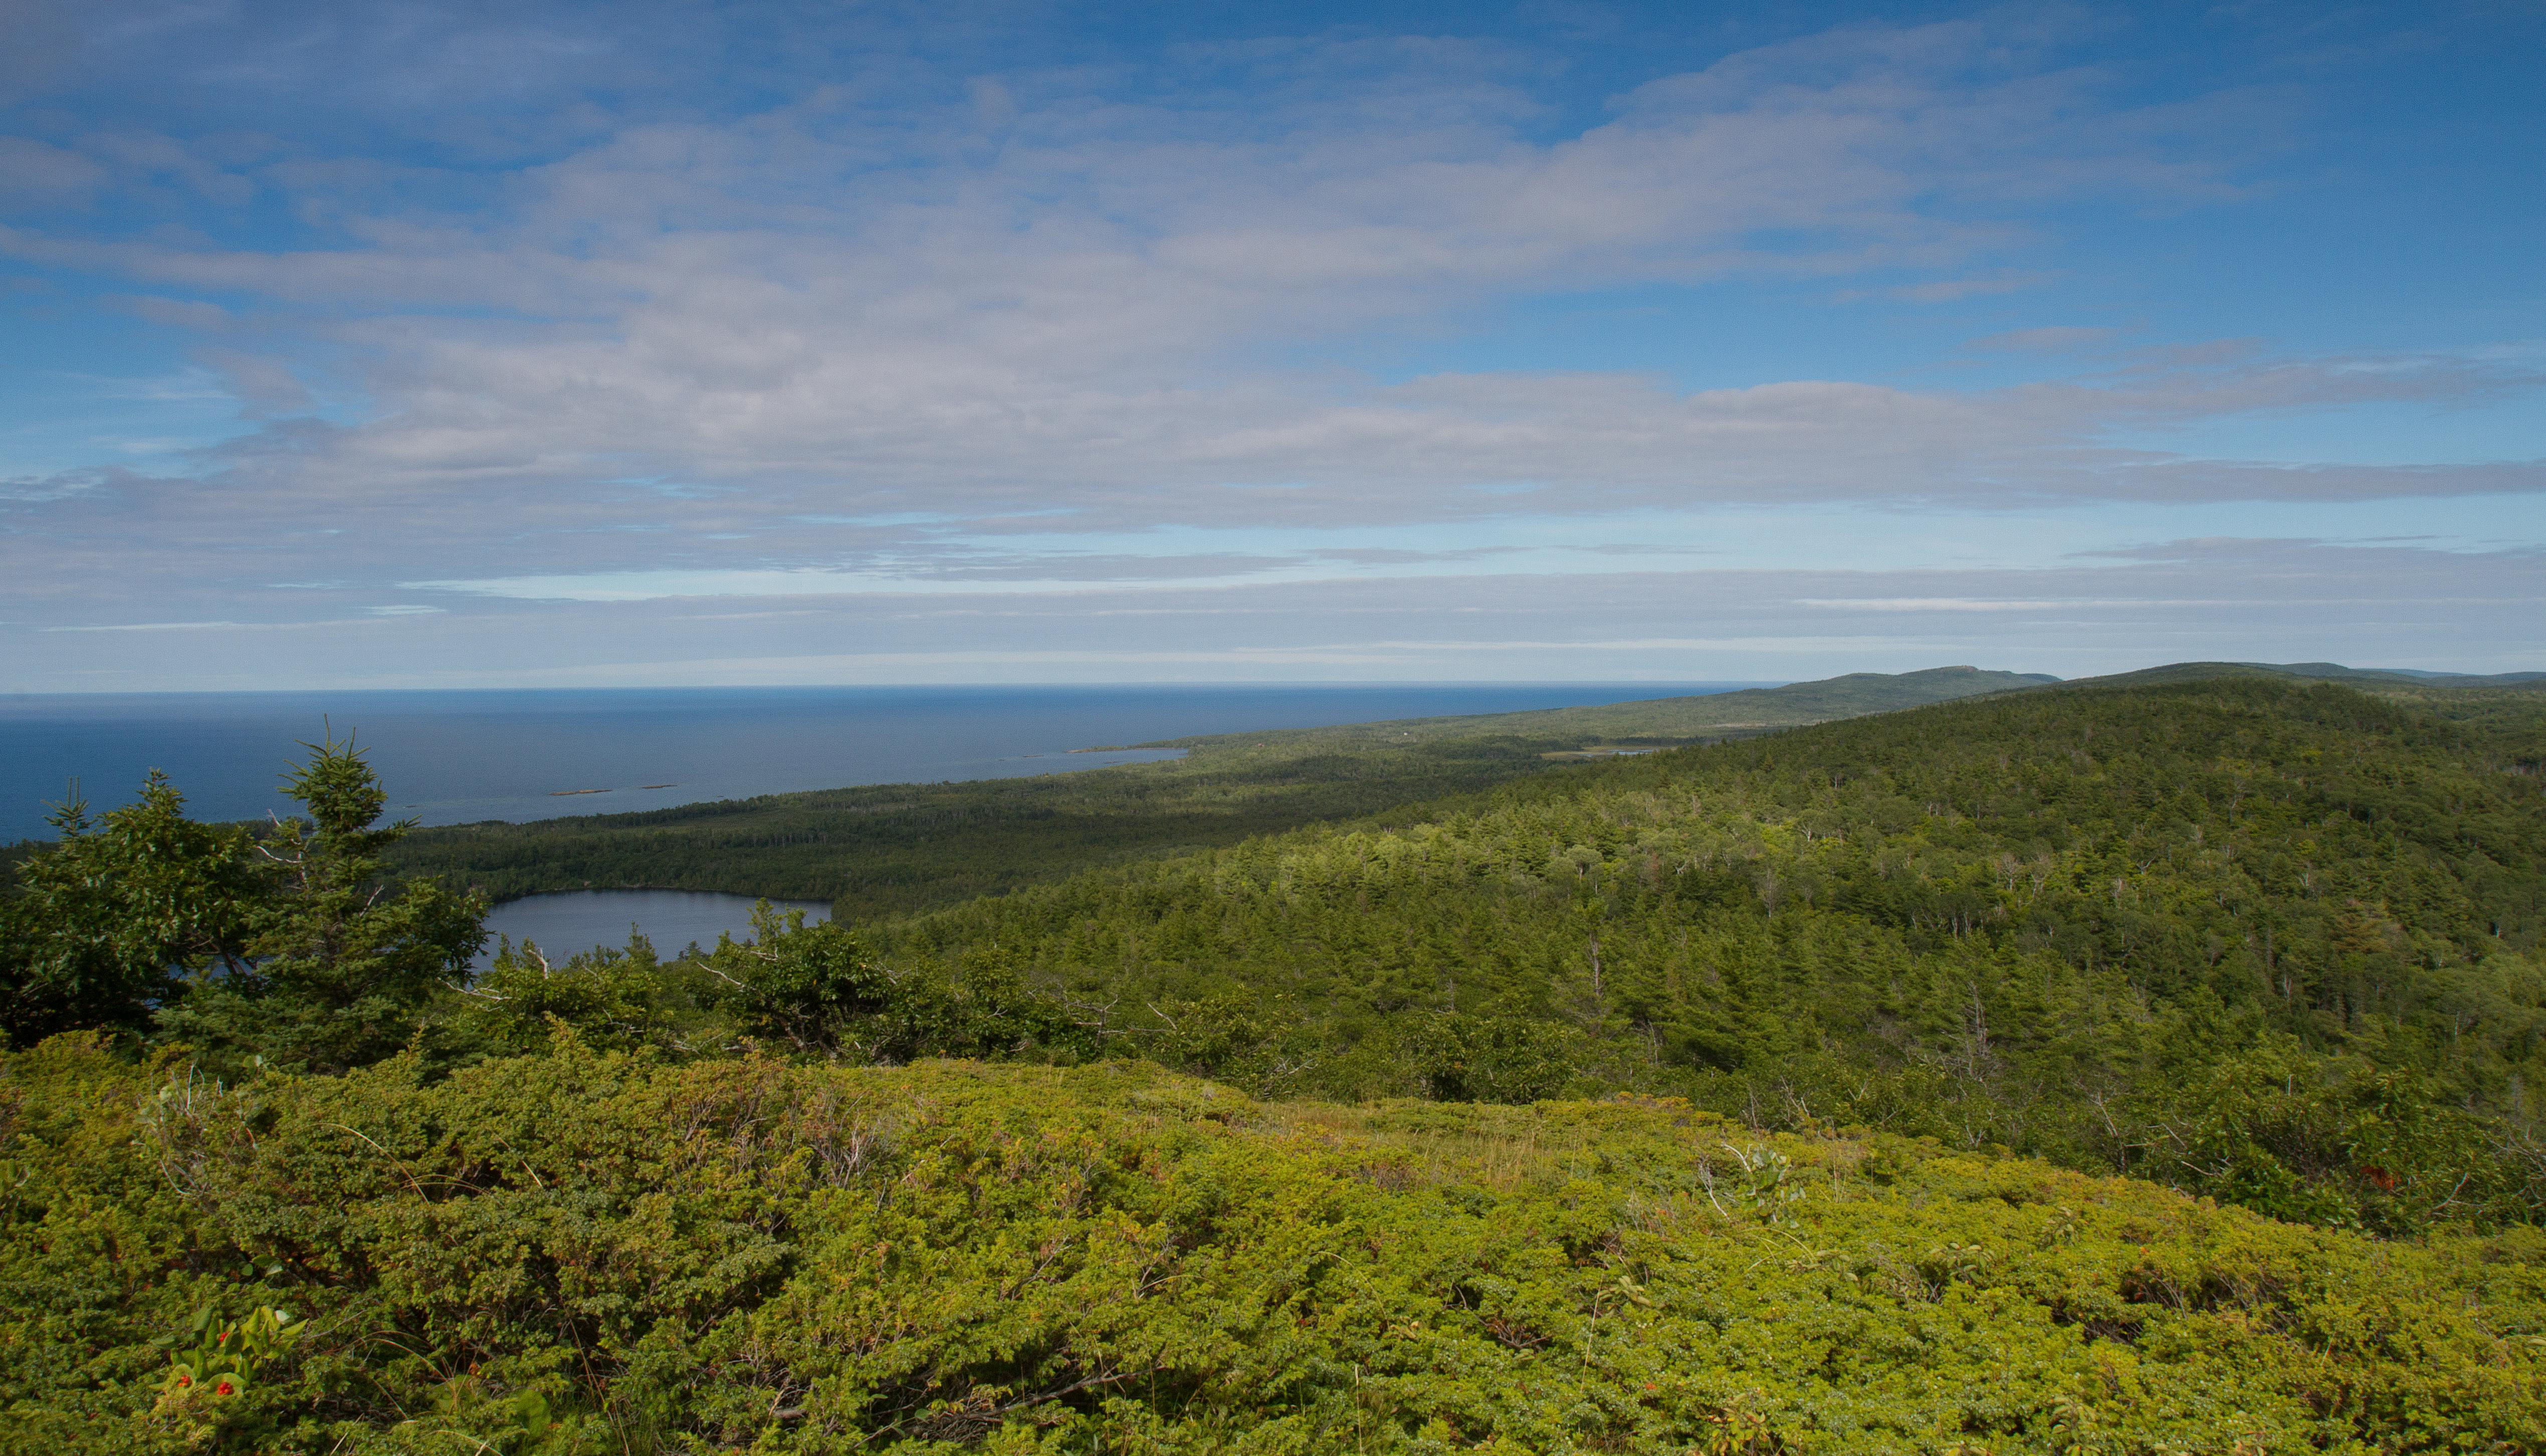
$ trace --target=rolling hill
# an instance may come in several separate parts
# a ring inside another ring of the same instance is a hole
[[[1379,797],[1384,811],[1186,852],[1124,861],[868,927],[775,925],[702,958],[505,956],[486,978],[382,1002],[379,1049],[334,1073],[246,1054],[299,1002],[269,986],[235,1023],[159,1015],[0,1051],[0,1452],[1393,1450],[1805,1452],[2521,1451],[2546,1417],[2546,1146],[2531,1089],[2546,1070],[2546,690],[2326,681],[2234,667],[2166,680],[2034,686],[1621,759],[1550,767],[1536,738],[1481,734],[1344,751],[1198,750],[1178,806],[1260,792],[1288,813]],[[161,824],[83,861],[147,872],[47,881],[5,924],[41,954],[189,942],[192,871],[260,859],[245,839]],[[424,895],[378,897],[323,872],[240,901],[312,965],[364,974]],[[1266,774],[1203,792],[1217,755]],[[352,804],[371,788],[351,756],[333,760]],[[1429,775],[1447,797],[1389,801]]]
[[[2242,672],[2157,686],[2091,684],[2004,694],[1542,774],[1387,820],[1311,827],[1233,847],[1101,871],[876,928],[887,962],[932,976],[996,964],[1044,979],[1129,1050],[1272,1095],[1529,1099],[1621,1090],[1672,1095],[1770,1126],[1857,1123],[2167,1178],[2288,1215],[2408,1226],[2457,1197],[2534,1211],[2546,1172],[2530,1091],[2546,1074],[2545,695],[2522,718],[2475,727],[2341,687]]]
[[[1107,864],[1239,841],[1313,822],[1359,817],[1545,770],[1548,756],[1594,742],[1636,743],[1735,735],[2052,681],[2038,676],[1949,668],[1893,676],[1871,674],[1712,696],[1515,714],[1176,739],[1182,760],[1026,779],[865,787],[716,803],[648,813],[422,830],[398,848],[401,870],[442,875],[500,898],[552,890],[636,886],[833,899],[836,913],[856,920],[949,904]]]

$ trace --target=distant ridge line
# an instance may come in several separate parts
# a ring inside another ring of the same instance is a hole
[[[1556,756],[1573,756],[1744,736],[1983,696],[2059,688],[2117,688],[2248,676],[2355,685],[2431,689],[2546,687],[2546,671],[2478,675],[2416,669],[2366,669],[2326,662],[2284,664],[2227,661],[2191,661],[2067,681],[2051,674],[2015,672],[1959,664],[1893,674],[1863,672],[1771,687],[1599,705],[1498,714],[1384,721],[1336,727],[1192,736],[1137,745],[1142,747],[1202,749],[1220,745],[1331,743],[1337,750],[1378,741],[1502,735],[1535,740],[1570,740],[1580,746]]]
[[[2468,674],[2405,668],[2356,668],[2331,662],[2275,663],[2232,661],[2189,661],[2073,681],[2071,685],[2125,686],[2242,675],[2265,675],[2305,681],[2381,684],[2429,688],[2516,688],[2546,682],[2546,671],[2525,671],[2496,674]]]

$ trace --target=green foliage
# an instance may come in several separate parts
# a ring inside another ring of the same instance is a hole
[[[0,1033],[22,1046],[65,1030],[101,1027],[136,1033],[149,1025],[154,1009],[184,992],[190,973],[234,972],[242,967],[259,905],[270,893],[270,875],[243,830],[196,823],[185,816],[182,797],[164,776],[152,773],[134,802],[91,819],[80,801],[67,803],[51,817],[59,838],[17,864],[14,892],[0,897]]]
[[[253,850],[271,891],[248,905],[243,953],[157,1016],[223,1066],[341,1071],[415,1045],[428,1071],[539,1050],[561,1024],[595,1047],[698,1058],[755,1043],[827,1059],[891,1064],[942,1054],[1060,1062],[1144,1056],[1271,1095],[1518,1101],[1622,1089],[1680,1096],[1761,1128],[1849,1123],[2151,1176],[2287,1217],[2393,1232],[2536,1219],[2546,1204],[2546,1160],[2526,1088],[2546,1071],[2546,819],[2536,788],[2546,692],[2402,686],[2389,702],[2236,668],[2170,684],[2023,692],[1575,770],[1202,854],[1098,872],[852,934],[764,916],[754,938],[667,964],[644,944],[553,961],[525,945],[472,985],[459,983],[476,911],[431,883],[393,890],[380,858],[405,826],[373,827],[382,797],[351,746],[322,745],[294,786],[311,813]],[[240,843],[185,824],[170,793],[144,800],[156,844],[206,834],[160,862],[127,851],[133,883],[214,883],[210,850]],[[1365,783],[1404,788],[1403,765],[1439,744],[1338,755]],[[29,869],[37,886],[88,851],[75,834]],[[1352,776],[1252,747],[1257,770]],[[52,904],[23,892],[8,902],[23,924]]]
[[[1010,780],[857,788],[689,806],[652,813],[423,829],[396,848],[392,863],[403,873],[437,875],[500,899],[548,891],[622,886],[709,891],[830,901],[835,917],[854,922],[955,902],[1132,859],[1224,844],[1322,820],[1371,814],[1404,804],[1498,783],[1546,767],[1536,745],[1464,740],[1367,753],[1230,746],[1192,753],[1187,760]]]
[[[553,966],[535,944],[501,943],[489,967],[460,990],[445,1022],[457,1047],[477,1055],[510,1056],[546,1048],[557,1023],[572,1027],[588,1045],[607,1050],[632,1050],[642,1046],[679,1054],[725,1043],[724,1028],[708,1014],[715,997],[696,973],[663,965],[649,940],[634,935],[625,950],[600,948]]]
[[[378,826],[386,796],[352,742],[316,743],[284,791],[305,806],[308,819],[287,819],[255,849],[277,871],[278,890],[256,907],[245,955],[161,1013],[163,1029],[239,1064],[251,1057],[289,1068],[335,1071],[378,1061],[417,1035],[423,1010],[483,945],[483,900],[453,894],[428,878],[392,888],[384,879],[382,853],[412,828],[411,820]]]
[[[727,984],[752,1035],[783,1040],[801,1051],[836,1054],[856,1033],[893,1005],[895,986],[845,928],[825,921],[806,929],[801,911],[790,912],[783,921],[764,903],[754,911],[754,939],[741,945],[724,935],[707,965]]]
[[[1384,821],[1307,829],[1206,854],[1103,872],[876,928],[884,963],[906,975],[996,945],[1080,1004],[1105,1007],[1105,1044],[1277,1095],[1526,1098],[1615,1087],[1677,1095],[1763,1126],[1860,1122],[1977,1150],[1999,1144],[2077,1166],[2136,1170],[2294,1216],[2403,1231],[2436,1220],[2534,1219],[2546,1198],[2529,1088],[2546,1078],[2546,807],[2537,776],[2546,695],[2491,694],[2486,716],[2461,723],[2351,691],[2246,674],[2170,686],[2023,692],[1538,776]]]
[[[1063,1003],[1027,985],[1007,959],[993,953],[895,977],[887,973],[849,930],[831,922],[805,925],[801,910],[781,915],[762,902],[749,939],[721,938],[719,946],[697,958],[664,963],[641,936],[623,951],[602,948],[552,965],[536,945],[502,945],[491,967],[448,1001],[426,1045],[445,1062],[539,1051],[561,1027],[591,1047],[684,1057],[729,1053],[753,1042],[826,1060],[892,1064],[935,1055],[1073,1061],[1095,1050],[1092,1038]]]
[[[188,824],[167,787],[25,859],[0,911],[26,1027],[44,1015],[185,1036],[143,1064],[97,1032],[0,1056],[0,1452],[1160,1451],[2519,1452],[2546,1421],[2546,1158],[2525,1089],[2546,1068],[2546,808],[2538,792],[2546,693],[2404,688],[2385,701],[2245,674],[2153,687],[2035,692],[1571,770],[1365,818],[1075,877],[855,933],[761,911],[751,938],[667,962],[642,940],[554,962],[526,944],[464,984],[478,906],[388,875],[380,790],[349,745],[323,744],[293,786],[309,815],[263,838]],[[1336,753],[1363,785],[1283,809],[1401,792],[1427,745]],[[1261,771],[1328,772],[1265,747]],[[1138,1060],[1209,1071],[1273,1103]]]
[[[2058,683],[2056,677],[1952,666],[1898,674],[1854,673],[1827,679],[1703,695],[1488,715],[1399,721],[1242,735],[1250,742],[1317,745],[1325,748],[1382,746],[1403,740],[1495,737],[1569,744],[1679,744],[1720,739]],[[1170,741],[1205,746],[1226,740],[1206,737]]]
[[[2520,1451],[2546,1423],[2546,1242],[2532,1230],[2397,1242],[2277,1223],[2144,1184],[1856,1130],[1766,1136],[1669,1099],[1495,1105],[1266,1103],[1141,1066],[858,1069],[758,1057],[668,1065],[566,1038],[552,1050],[427,1080],[411,1058],[333,1079],[281,1076],[220,1088],[67,1038],[0,1062],[0,1452],[389,1452],[1351,1450],[1942,1452]],[[158,1408],[163,1378],[206,1307],[308,1312],[217,1419],[180,1430]]]
[[[2253,1052],[2222,1060],[2171,1099],[2156,1098],[2143,1168],[2168,1180],[2289,1220],[2412,1230],[2458,1217],[2535,1218],[2533,1200],[2545,1185],[2534,1151],[2520,1149],[2515,1130],[2494,1127],[2448,1101],[2445,1086],[2415,1068],[2383,1070],[2361,1058],[2329,1061],[2309,1054],[2296,1038],[2273,1032]]]
[[[700,965],[724,989],[723,1000],[738,1016],[743,1033],[836,1060],[892,1064],[930,1056],[1014,1057],[1039,1055],[1073,1058],[1090,1040],[1061,1003],[1027,986],[1008,960],[992,951],[897,978],[888,974],[847,929],[831,921],[805,926],[801,910],[778,915],[764,902],[754,914],[754,938],[739,942],[724,936]]]
[[[1227,844],[1320,821],[1362,817],[1544,771],[1550,753],[1597,740],[1673,741],[1745,733],[2050,681],[2039,677],[1951,668],[1894,676],[1863,674],[1774,689],[1601,707],[1179,738],[1183,760],[1034,778],[847,789],[700,805],[649,813],[438,828],[413,834],[392,855],[401,871],[436,874],[500,898],[556,890],[632,886],[828,899],[837,918],[857,922],[936,907],[1127,861]]]
[[[1599,1050],[1582,1028],[1511,1012],[1482,1016],[1440,1015],[1421,1021],[1406,1041],[1425,1093],[1441,1100],[1527,1103],[1562,1095],[1569,1089],[1596,1083]]]
[[[239,1322],[222,1322],[217,1305],[207,1304],[198,1311],[192,1326],[198,1340],[193,1349],[172,1356],[149,1415],[187,1445],[208,1441],[255,1383],[254,1376],[291,1351],[308,1325],[272,1306],[258,1306]]]

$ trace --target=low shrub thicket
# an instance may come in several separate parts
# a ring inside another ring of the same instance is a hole
[[[562,1031],[552,1048],[428,1079],[412,1056],[345,1074],[208,1083],[174,1055],[138,1066],[80,1036],[0,1058],[0,1448],[33,1452],[1213,1451],[2210,1452],[2527,1451],[2546,1420],[2546,1238],[2527,1228],[2403,1243],[2274,1222],[2155,1186],[1854,1129],[1768,1136],[1666,1098],[1497,1105],[1272,1103],[1139,1065],[856,1068],[753,1056],[673,1063],[591,1048]],[[171,1371],[208,1365],[203,1331],[264,1330],[229,1396],[176,1389]]]

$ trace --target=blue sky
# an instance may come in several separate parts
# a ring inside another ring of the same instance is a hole
[[[2314,659],[2494,671],[2546,666],[2546,111],[2533,80],[2546,21],[2533,6],[1243,6],[747,5],[0,4],[0,691],[806,682],[1775,678],[1966,662],[2076,675],[2188,658]]]

